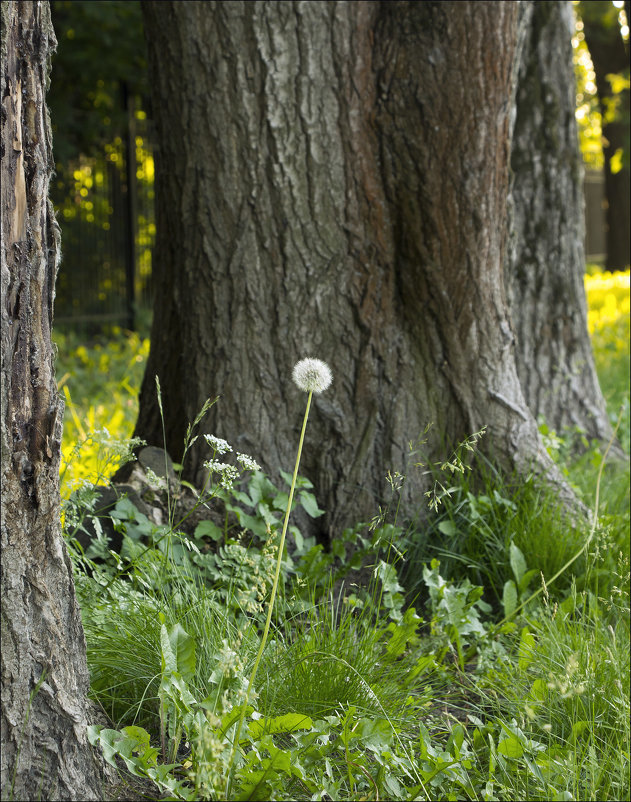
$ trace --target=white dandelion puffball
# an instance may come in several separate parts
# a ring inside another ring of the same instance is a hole
[[[306,392],[315,392],[317,395],[327,389],[331,383],[332,379],[332,373],[328,365],[319,359],[307,358],[296,363],[293,370],[293,381],[300,389]]]

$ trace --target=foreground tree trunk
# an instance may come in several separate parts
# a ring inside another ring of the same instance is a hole
[[[185,430],[206,397],[221,395],[205,427],[253,456],[271,472],[291,466],[305,400],[289,381],[293,363],[303,356],[327,359],[334,373],[333,388],[315,399],[302,466],[329,513],[323,535],[333,536],[340,527],[372,516],[385,494],[387,470],[408,472],[409,448],[431,423],[423,449],[427,458],[443,461],[449,446],[487,425],[486,450],[508,470],[542,471],[565,492],[539,440],[536,423],[522,390],[516,363],[515,340],[503,279],[508,223],[510,129],[520,45],[527,20],[514,2],[144,3],[159,145],[156,179],[158,237],[154,256],[158,285],[150,357],[143,386],[136,434],[161,446],[162,432],[153,379],[158,374],[163,389],[167,448],[178,459]],[[427,478],[412,470],[406,483],[402,512],[412,516],[422,507]],[[205,456],[199,440],[188,468],[189,477],[200,479]]]
[[[523,11],[528,17],[520,66],[511,157],[510,238],[507,252],[505,278],[512,319],[517,338],[516,347],[518,374],[527,404],[534,416],[542,416],[555,430],[577,426],[591,438],[609,439],[611,430],[595,369],[587,328],[587,310],[584,286],[584,225],[582,183],[582,164],[575,118],[575,87],[571,39],[575,24],[570,3],[538,1]]]
[[[100,785],[95,761],[86,737],[86,697],[88,682],[84,635],[75,598],[71,567],[61,535],[58,482],[63,405],[57,394],[50,334],[60,236],[51,205],[47,199],[52,162],[50,129],[44,99],[48,79],[50,51],[56,43],[50,22],[48,2],[2,2],[3,105],[2,110],[2,231],[1,272],[2,374],[1,467],[2,491],[2,642],[1,775],[2,799],[97,799]]]

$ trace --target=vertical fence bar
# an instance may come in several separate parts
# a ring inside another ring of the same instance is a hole
[[[121,85],[123,96],[123,100],[127,115],[127,122],[125,140],[126,182],[125,203],[126,228],[125,257],[126,295],[127,328],[131,331],[135,331],[135,307],[136,249],[136,216],[137,212],[136,169],[135,114],[135,106],[133,94],[129,92],[127,83],[123,81]]]

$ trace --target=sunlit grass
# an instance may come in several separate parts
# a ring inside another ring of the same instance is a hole
[[[138,412],[138,394],[149,350],[149,339],[140,337],[137,333],[119,331],[110,338],[87,345],[74,334],[55,333],[54,338],[58,351],[57,366],[58,386],[66,404],[62,442],[61,489],[62,498],[67,498],[75,485],[85,482],[95,483],[103,480],[107,467],[103,462],[103,441],[121,441],[131,438]]]
[[[626,272],[612,273],[604,272],[585,276],[585,283],[588,305],[588,324],[592,342],[595,362],[600,384],[612,420],[616,420],[622,408],[622,417],[619,434],[620,440],[628,451],[629,447],[630,416],[629,407],[630,383],[630,361],[629,357],[630,323],[629,313],[630,307],[630,274],[628,269]]]

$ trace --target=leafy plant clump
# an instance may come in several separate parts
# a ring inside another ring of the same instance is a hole
[[[155,525],[123,497],[109,515],[123,537],[120,551],[108,550],[99,539],[86,551],[70,540],[86,634],[93,695],[109,715],[113,727],[93,726],[89,736],[115,766],[155,783],[159,792],[175,799],[225,799],[231,769],[231,798],[246,799],[360,799],[552,799],[623,798],[628,776],[629,715],[628,674],[628,551],[621,542],[612,582],[595,585],[606,524],[573,581],[543,591],[522,611],[516,606],[550,570],[535,555],[497,537],[494,556],[505,566],[500,607],[484,602],[485,587],[461,568],[450,576],[436,557],[421,565],[422,584],[416,585],[414,606],[398,575],[407,575],[415,554],[401,555],[402,529],[383,520],[346,532],[346,539],[359,545],[351,561],[368,569],[372,579],[367,587],[350,586],[345,548],[328,555],[294,526],[291,546],[282,555],[278,600],[256,683],[246,693],[263,631],[265,602],[274,576],[281,511],[289,496],[259,470],[243,470],[226,483],[226,470],[214,472],[198,498],[201,507],[222,506],[223,526],[208,516],[187,534],[171,524]],[[312,514],[321,514],[309,481],[298,478],[296,503]],[[511,491],[496,474],[496,486],[484,493],[503,509]],[[86,522],[95,510],[76,500],[65,521]],[[446,499],[468,498],[463,475],[458,474]],[[217,463],[215,448],[224,441],[208,437],[210,465]],[[467,561],[467,542],[457,560],[444,549],[454,568]],[[502,520],[491,517],[484,524],[491,532]],[[232,756],[241,715],[245,721]]]

